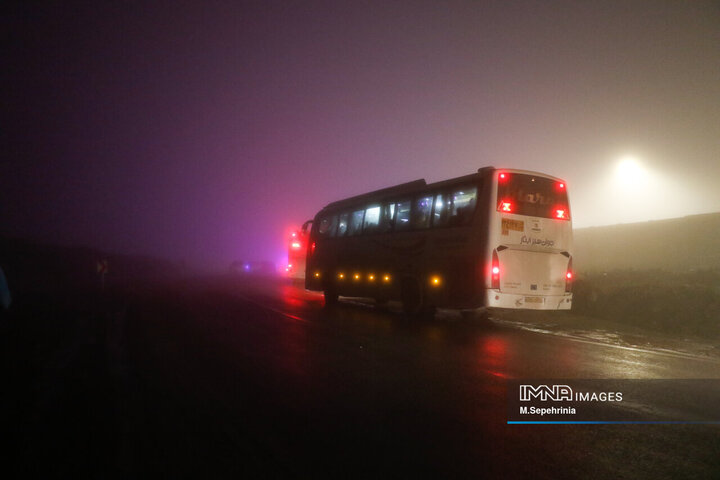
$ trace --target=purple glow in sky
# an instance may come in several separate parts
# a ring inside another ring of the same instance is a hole
[[[3,19],[9,41],[3,92],[3,158],[0,173],[0,233],[54,243],[83,244],[120,252],[148,254],[220,266],[239,258],[277,260],[285,251],[287,230],[312,217],[324,205],[340,198],[418,178],[434,181],[470,173],[485,165],[532,169],[567,179],[576,227],[671,217],[720,210],[720,8],[716,2],[644,2],[235,2],[101,2],[19,5],[9,8]],[[619,163],[632,155],[645,173],[632,179],[617,175]]]

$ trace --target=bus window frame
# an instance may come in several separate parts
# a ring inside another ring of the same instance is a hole
[[[383,211],[383,207],[382,203],[374,202],[373,203],[367,204],[364,210],[361,232],[360,235],[372,235],[378,232],[380,228],[380,224],[382,216]],[[378,220],[378,223],[373,226],[375,227],[366,232],[366,225],[367,211],[371,209],[376,207],[380,209]]]
[[[351,210],[349,214],[349,219],[348,228],[345,236],[351,237],[355,237],[363,235],[363,228],[365,213],[365,209],[363,208],[356,209]],[[361,212],[359,227],[352,231],[351,230],[351,226],[356,214]]]
[[[452,228],[468,226],[472,224],[479,204],[478,199],[480,197],[481,187],[476,184],[468,184],[464,185],[459,185],[448,190],[448,196],[451,201],[451,211],[455,209],[455,193],[465,190],[469,187],[475,189],[475,197],[473,209],[467,211],[465,222],[452,221],[454,218],[457,219],[462,217],[459,215],[454,215],[452,216],[448,214],[446,223],[446,227]]]
[[[381,208],[381,215],[379,227],[375,233],[379,234],[383,234],[392,233],[394,230],[394,225],[396,217],[397,207],[397,202],[390,200],[385,200],[380,202]],[[386,209],[390,209],[392,206],[392,216],[386,225],[384,222],[386,218],[385,213],[386,213]]]
[[[412,218],[413,220],[413,205],[414,197],[412,197],[395,201],[395,218],[392,232],[404,232],[413,231]],[[406,203],[406,202],[410,204],[410,210],[409,210],[407,227],[400,229],[396,228],[398,227],[399,206],[402,203]]]
[[[338,215],[338,222],[336,230],[337,232],[335,236],[335,238],[343,238],[349,236],[348,234],[349,226],[349,220],[351,213],[347,211],[341,211]],[[346,220],[345,231],[342,233],[339,232],[340,228],[340,220],[343,215],[347,216],[346,217]]]
[[[327,214],[331,224],[329,232],[320,236],[340,238],[421,231],[472,226],[479,204],[479,200],[483,190],[483,185],[475,183],[467,183],[444,187],[440,189],[436,189],[417,192],[413,196],[393,199],[376,201]],[[472,210],[467,212],[467,220],[463,223],[452,223],[450,218],[458,218],[458,216],[451,217],[450,213],[454,208],[454,193],[469,189],[475,189],[475,204]],[[426,226],[416,227],[414,221],[417,215],[416,204],[421,198],[432,198],[430,216]],[[365,216],[367,209],[380,206],[380,221],[377,227],[369,231],[365,231]],[[406,202],[410,203],[409,221],[407,227],[398,230],[399,205]],[[444,210],[442,223],[438,226],[434,223],[436,208],[436,199],[439,194],[443,197]],[[360,228],[351,235],[350,230],[353,214],[359,211],[363,212]],[[386,208],[394,205],[393,217],[384,230],[383,223]],[[340,220],[343,215],[347,215],[347,225],[344,234],[339,235]]]

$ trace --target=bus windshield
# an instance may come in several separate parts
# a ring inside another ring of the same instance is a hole
[[[501,173],[498,178],[497,210],[502,213],[510,213],[538,217],[566,220],[570,219],[568,198],[564,182],[554,180],[545,177],[514,173]]]

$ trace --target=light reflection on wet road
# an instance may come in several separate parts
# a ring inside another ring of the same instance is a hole
[[[167,391],[184,391],[175,409],[204,418],[210,410],[245,448],[250,440],[255,453],[249,471],[264,471],[270,462],[280,461],[272,472],[282,475],[310,473],[356,477],[421,474],[523,478],[609,478],[649,476],[656,478],[703,477],[720,472],[720,435],[710,426],[658,428],[643,426],[533,426],[507,425],[506,380],[516,379],[720,378],[718,359],[671,354],[534,331],[493,321],[468,320],[452,312],[441,312],[434,321],[406,319],[393,304],[385,311],[357,299],[345,299],[340,305],[325,309],[321,295],[288,284],[269,280],[221,279],[194,287],[165,323],[157,313],[135,322],[135,336],[153,347],[136,346],[136,361],[146,384],[157,390],[146,402],[160,399],[155,411],[157,425],[183,425],[167,406]],[[158,337],[171,346],[180,343],[182,348],[158,348]],[[206,450],[198,459],[213,458],[213,451]]]
[[[343,298],[341,304],[330,312],[323,310],[322,294],[306,291],[300,286],[283,283],[264,282],[260,285],[245,285],[237,294],[260,305],[301,321],[318,322],[332,316],[334,321],[343,323],[343,328],[351,325],[374,336],[409,335],[424,340],[427,345],[443,345],[445,349],[464,348],[465,353],[475,357],[486,373],[503,378],[720,378],[720,359],[658,349],[630,347],[607,341],[600,335],[595,341],[591,332],[584,336],[553,333],[519,324],[492,319],[488,322],[461,319],[455,312],[441,310],[433,321],[424,321],[416,325],[409,325],[400,313],[399,306],[391,306],[389,311],[377,311],[371,302],[358,299]]]

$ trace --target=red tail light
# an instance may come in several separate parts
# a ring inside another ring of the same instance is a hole
[[[491,288],[496,289],[500,289],[500,269],[498,256],[496,250],[493,251],[491,270],[491,276],[492,280],[491,284]]]
[[[572,283],[574,275],[572,269],[572,257],[570,257],[568,263],[566,274],[566,277],[565,292],[569,292],[568,293],[572,291]]]
[[[314,242],[312,242],[311,247],[311,255],[314,254],[316,246],[316,243]]]
[[[565,220],[570,220],[570,213],[568,207],[564,205],[556,205],[552,210],[552,218],[556,219]]]
[[[302,245],[298,242],[292,242],[291,247],[294,249],[299,249],[301,246]]]
[[[506,213],[511,213],[515,210],[514,209],[513,203],[507,200],[501,200],[501,201],[498,206],[498,211]]]

